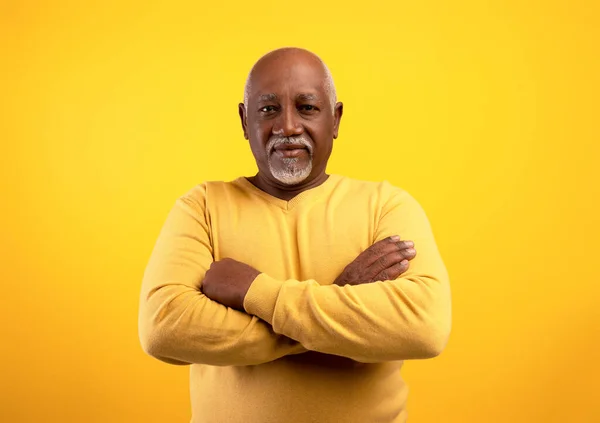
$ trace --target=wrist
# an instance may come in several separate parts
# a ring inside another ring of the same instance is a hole
[[[244,304],[245,298],[251,286],[254,281],[261,273],[260,271],[249,266],[249,268],[247,273],[244,278],[246,282],[243,289],[240,293],[239,303],[239,309],[244,311]]]

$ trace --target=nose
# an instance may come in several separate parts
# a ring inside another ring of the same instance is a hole
[[[295,108],[288,107],[283,110],[276,119],[273,125],[272,131],[274,135],[288,137],[297,135],[301,135],[303,132],[303,127],[298,117]]]

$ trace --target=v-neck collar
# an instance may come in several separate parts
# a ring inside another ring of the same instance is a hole
[[[245,177],[239,177],[233,181],[249,192],[260,197],[271,204],[288,211],[293,209],[303,203],[310,202],[315,200],[339,179],[339,175],[330,174],[328,178],[321,184],[317,186],[301,192],[288,201],[273,196],[260,189],[253,184]]]

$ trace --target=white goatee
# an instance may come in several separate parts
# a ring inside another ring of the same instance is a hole
[[[269,142],[266,147],[269,169],[274,178],[286,185],[295,185],[301,183],[310,175],[312,168],[313,149],[309,141],[303,136],[297,137],[273,137]],[[274,148],[287,144],[300,144],[307,148],[310,157],[308,163],[303,166],[298,158],[282,158],[283,167],[279,168],[272,165],[272,152]]]

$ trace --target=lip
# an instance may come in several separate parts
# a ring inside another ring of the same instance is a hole
[[[274,154],[282,158],[297,158],[303,156],[304,154],[308,154],[308,150],[304,147],[300,148],[285,148],[275,149],[273,153]]]
[[[305,146],[301,144],[283,144],[275,147],[274,146],[274,150],[278,151],[285,150],[307,150],[306,146]]]

